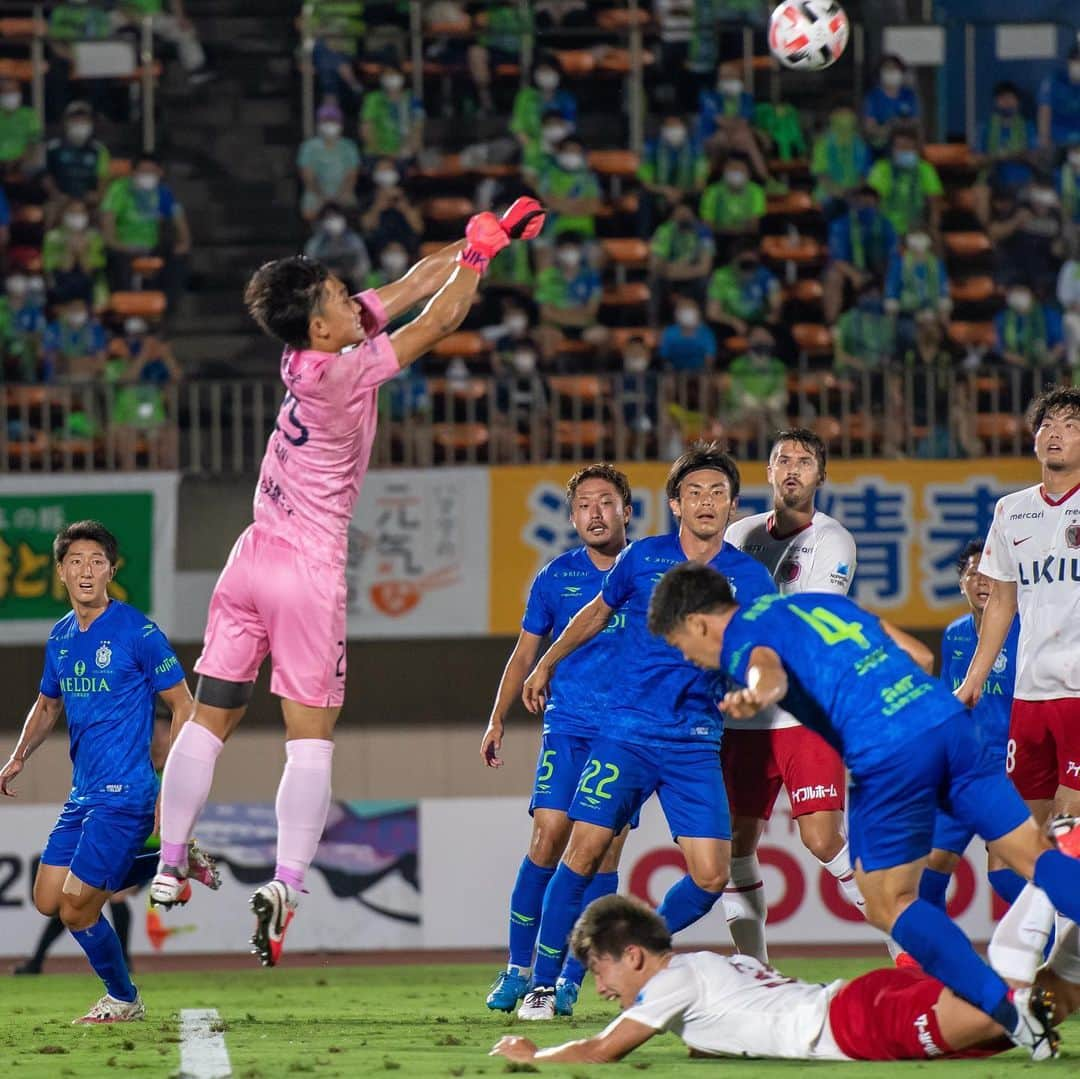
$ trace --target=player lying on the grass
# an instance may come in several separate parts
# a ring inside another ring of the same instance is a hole
[[[1013,1048],[1000,1025],[934,978],[918,970],[887,968],[823,986],[788,977],[750,957],[702,952],[676,954],[671,951],[671,937],[662,919],[639,900],[613,895],[592,903],[575,926],[570,946],[594,975],[599,994],[619,1001],[625,1010],[597,1036],[545,1049],[522,1037],[504,1036],[490,1052],[516,1062],[616,1062],[660,1032],[672,1032],[686,1043],[692,1056],[727,1056],[817,1060],[921,1060],[945,1057],[983,1057]],[[1066,921],[1047,965],[1039,972],[1030,997],[1049,1029],[1080,1008],[1080,934],[1075,923]],[[1046,1039],[1056,1052],[1057,1035],[1055,1030]]]
[[[707,669],[718,669],[743,688],[727,692],[719,706],[734,722],[778,702],[826,738],[840,752],[851,772],[850,842],[868,920],[886,932],[926,970],[992,1017],[1039,1060],[1047,1053],[1046,1034],[1025,990],[1012,993],[1003,979],[978,957],[964,933],[938,908],[918,897],[919,878],[930,850],[937,809],[944,808],[973,829],[1005,863],[1043,890],[1060,913],[1080,921],[1080,862],[1060,852],[1033,819],[1006,775],[984,753],[969,712],[941,682],[920,669],[897,643],[908,638],[844,597],[825,594],[764,597],[748,607],[739,607],[726,580],[711,567],[689,564],[669,570],[656,588],[649,611],[649,629],[679,649],[687,659]]]
[[[13,797],[10,787],[32,753],[49,737],[63,706],[71,739],[72,789],[42,854],[34,886],[34,906],[45,916],[59,915],[105,985],[106,993],[78,1022],[97,1023],[142,1019],[145,1009],[128,971],[116,932],[101,913],[107,900],[139,880],[145,868],[137,858],[154,826],[158,786],[150,755],[156,694],[170,708],[173,735],[189,715],[192,699],[179,662],[162,631],[140,611],[107,595],[119,561],[117,540],[96,520],[71,524],[56,536],[53,548],[57,571],[74,609],[54,625],[47,642],[39,694],[29,713],[14,752],[0,772],[0,792]],[[190,849],[181,851],[187,873],[202,879],[203,866],[189,867]]]
[[[493,983],[485,1003],[493,1010],[512,1011],[528,990],[545,892],[567,843],[572,825],[567,813],[599,732],[598,721],[604,711],[602,700],[625,621],[616,615],[604,630],[560,665],[552,681],[543,716],[543,733],[529,812],[533,822],[528,851],[520,866],[510,900],[508,964]],[[582,544],[558,556],[540,570],[530,589],[520,634],[502,675],[480,752],[487,767],[500,768],[506,717],[533,666],[545,637],[557,638],[578,611],[599,593],[607,572],[626,545],[626,531],[632,512],[631,488],[625,475],[607,463],[596,463],[575,471],[565,487],[570,521]],[[585,904],[617,890],[619,857],[630,825],[614,840],[585,894]],[[555,1014],[571,1015],[585,970],[569,955],[555,984]]]
[[[284,342],[280,374],[287,390],[264,455],[254,499],[254,522],[240,535],[217,582],[210,603],[192,721],[184,726],[167,764],[162,785],[161,869],[151,886],[151,900],[169,907],[184,888],[186,846],[208,796],[218,755],[245,714],[257,673],[268,653],[272,661],[271,691],[281,698],[287,755],[276,798],[278,833],[274,877],[250,897],[257,924],[250,944],[264,966],[275,965],[324,828],[330,802],[334,728],[343,706],[346,670],[346,563],[350,522],[369,462],[376,429],[378,389],[460,325],[470,309],[490,259],[515,238],[533,238],[542,228],[545,213],[534,199],[517,199],[500,221],[490,212],[472,216],[464,240],[420,261],[402,279],[351,298],[342,282],[316,261],[295,257],[268,262],[255,272],[244,293],[249,312],[264,331]],[[431,296],[421,314],[391,334],[384,332],[389,321]]]

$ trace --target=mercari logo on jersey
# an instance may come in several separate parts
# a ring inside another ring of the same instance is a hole
[[[1018,578],[1020,584],[1027,587],[1033,587],[1041,584],[1080,583],[1080,558],[1076,557],[1067,558],[1053,555],[1040,559],[1017,562]]]

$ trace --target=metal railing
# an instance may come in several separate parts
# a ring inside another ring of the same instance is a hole
[[[781,424],[798,422],[816,430],[840,458],[997,456],[1020,455],[1031,449],[1022,414],[1032,396],[1050,384],[1072,381],[1070,369],[997,367],[935,371],[898,367],[845,374],[804,369],[791,373],[775,398],[754,405],[728,374],[614,374],[529,377],[403,378],[383,386],[379,400],[380,419],[372,456],[372,467],[425,467],[448,463],[539,463],[552,460],[665,459],[676,455],[687,442],[699,437],[720,439],[741,459],[764,459],[772,432]],[[189,381],[157,390],[125,385],[6,386],[4,423],[0,423],[0,473],[165,469],[208,475],[243,475],[257,471],[283,396],[280,381],[250,380]]]

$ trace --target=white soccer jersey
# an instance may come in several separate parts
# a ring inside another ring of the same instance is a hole
[[[856,568],[856,547],[851,533],[837,521],[823,512],[816,511],[808,524],[796,532],[781,536],[774,531],[774,514],[770,512],[749,516],[729,525],[724,539],[762,563],[767,568],[782,595],[820,591],[847,594]],[[747,721],[739,721],[738,728],[747,730],[780,729],[799,725],[797,720],[782,708],[768,709]]]
[[[1000,498],[980,563],[980,571],[995,580],[1015,582],[1021,623],[1014,697],[1023,700],[1046,700],[1080,695],[1080,485],[1056,499],[1046,494],[1040,484]]]
[[[709,952],[672,955],[667,966],[647,982],[634,1004],[608,1027],[606,1033],[624,1019],[631,1019],[658,1031],[671,1031],[697,1052],[715,1055],[789,1059],[848,1060],[837,1045],[829,1024],[829,1005],[845,982],[839,980],[827,985],[804,983],[787,977],[747,955],[724,956]]]

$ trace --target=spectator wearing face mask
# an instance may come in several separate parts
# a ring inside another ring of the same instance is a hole
[[[57,307],[57,317],[47,324],[43,337],[42,350],[45,381],[77,382],[99,378],[105,371],[107,336],[103,325],[92,316],[85,301],[81,299],[72,299]]]
[[[539,57],[534,66],[531,85],[523,86],[517,93],[514,99],[509,127],[512,134],[516,137],[525,153],[540,140],[543,118],[552,113],[559,115],[572,131],[577,124],[578,106],[577,101],[573,94],[560,86],[561,72],[558,62],[553,55],[545,54]]]
[[[323,263],[349,286],[351,292],[356,292],[371,268],[371,262],[365,242],[359,233],[350,227],[343,209],[335,203],[327,203],[323,207],[315,228],[304,249],[305,256]]]
[[[608,329],[596,323],[602,289],[599,275],[584,259],[583,237],[580,233],[567,232],[560,235],[556,242],[554,263],[538,272],[534,300],[539,308],[541,324],[536,335],[546,358],[557,356],[560,341],[564,336],[574,340],[582,340],[598,348],[606,347],[609,337]]]
[[[934,316],[943,325],[951,309],[948,281],[944,264],[934,251],[931,239],[927,232],[920,230],[906,236],[902,249],[891,258],[886,278],[885,295],[885,311],[897,320],[897,340],[900,351],[904,352],[913,347],[916,319],[921,315]]]
[[[532,345],[530,334],[531,322],[528,310],[516,299],[511,297],[503,300],[500,321],[486,326],[480,331],[482,336],[491,343],[494,352],[495,368],[497,373],[508,364],[512,353],[521,345]]]
[[[88,206],[83,200],[71,199],[66,202],[58,225],[45,234],[42,253],[42,267],[53,302],[62,304],[76,297],[90,304],[94,310],[101,310],[108,304],[109,292],[106,276],[107,259],[104,239],[100,231],[92,227]]]
[[[333,202],[343,207],[353,207],[356,203],[355,187],[360,163],[360,152],[356,143],[343,135],[343,114],[336,104],[324,104],[317,111],[317,134],[300,145],[297,158],[303,187],[300,204],[301,217],[310,222],[315,219],[326,202]]]
[[[57,220],[65,200],[73,198],[82,200],[92,207],[96,207],[103,196],[108,179],[111,158],[108,149],[94,137],[94,118],[91,106],[86,101],[73,101],[64,111],[63,136],[50,140],[46,145],[44,185],[49,200],[47,215],[50,224]]]
[[[816,181],[814,196],[828,218],[844,209],[838,203],[851,199],[864,182],[871,165],[870,150],[859,133],[855,111],[847,106],[832,111],[826,129],[814,139],[811,164],[811,172]]]
[[[496,383],[496,406],[498,414],[499,441],[505,456],[518,457],[522,449],[521,442],[527,440],[530,448],[543,452],[550,408],[550,395],[546,379],[540,369],[540,358],[536,345],[524,341],[510,353],[508,365]]]
[[[25,274],[13,273],[6,278],[4,292],[0,299],[0,353],[4,378],[17,382],[36,382],[40,376],[41,345],[46,325],[44,310],[44,287],[33,291]]]
[[[691,299],[680,298],[676,305],[673,324],[668,326],[662,331],[658,348],[659,358],[667,369],[677,372],[696,372],[711,371],[715,365],[718,349],[717,339],[712,330],[703,322],[699,305]]]
[[[1038,132],[1040,145],[1047,148],[1076,145],[1080,144],[1080,41],[1070,48],[1066,68],[1057,70],[1043,80],[1040,86],[1038,97]]]
[[[686,124],[680,116],[668,116],[663,119],[658,138],[652,139],[646,143],[637,174],[644,190],[639,200],[639,228],[641,236],[649,236],[656,222],[668,216],[674,206],[687,196],[701,194],[708,177],[709,165],[701,144],[691,136]]]
[[[879,372],[887,367],[896,359],[896,320],[886,313],[882,288],[878,281],[870,278],[859,289],[855,304],[840,316],[834,336],[834,367],[838,373],[860,372],[864,371]]]
[[[1014,284],[1006,292],[1006,308],[996,315],[994,321],[997,352],[1006,363],[1029,369],[1062,363],[1065,349],[1062,320],[1060,314],[1055,308],[1039,303],[1031,288],[1023,284]]]
[[[705,301],[706,287],[715,252],[715,243],[711,230],[695,216],[693,206],[687,201],[681,201],[675,205],[668,220],[661,224],[651,238],[649,264],[651,295],[651,322],[656,322],[662,304],[666,308],[675,294],[689,295],[701,303]]]
[[[788,393],[786,365],[775,355],[775,342],[771,333],[763,327],[756,327],[750,332],[747,352],[733,360],[730,366],[728,399],[729,419],[736,424],[749,424],[772,431],[786,426]]]
[[[415,254],[424,228],[423,217],[418,207],[411,202],[401,182],[400,170],[392,158],[382,158],[376,162],[372,172],[374,190],[370,202],[362,214],[360,219],[365,235],[374,248],[392,242],[398,242],[404,245],[410,254]]]
[[[0,178],[13,183],[23,182],[29,178],[38,164],[37,157],[42,137],[41,125],[34,110],[23,103],[22,91],[18,81],[10,78],[0,79]]]
[[[898,55],[885,55],[879,63],[877,84],[865,95],[862,109],[864,134],[869,145],[876,155],[884,153],[889,144],[894,127],[898,124],[911,125],[918,121],[920,116],[919,102],[914,91],[906,82],[907,66]]]
[[[595,215],[601,210],[601,192],[598,177],[588,166],[582,144],[575,139],[566,139],[559,146],[554,164],[541,177],[538,184],[538,192],[548,211],[545,238],[556,237],[568,232],[577,233],[590,240],[596,235]]]
[[[1031,156],[1037,145],[1035,126],[1021,114],[1019,89],[1012,82],[1001,82],[994,86],[992,110],[988,119],[978,129],[973,148],[981,166],[977,181],[979,196],[985,203],[990,187],[1018,190],[1032,180]]]
[[[699,138],[712,158],[734,152],[745,155],[759,179],[768,179],[768,169],[752,126],[755,114],[754,98],[746,89],[742,79],[740,62],[729,62],[719,66],[716,89],[703,89],[700,94],[697,124]]]
[[[534,186],[538,186],[541,179],[550,168],[554,167],[559,145],[573,134],[573,125],[555,110],[547,110],[542,119],[539,139],[530,141],[523,147],[521,168],[523,176]]]
[[[880,210],[880,197],[877,191],[868,185],[863,185],[856,193],[848,210],[830,221],[828,237],[829,260],[823,280],[825,322],[831,325],[835,322],[843,306],[846,285],[858,290],[873,279],[883,280],[891,258],[897,247],[897,237],[892,225]]]
[[[629,453],[633,457],[645,457],[649,437],[656,435],[658,422],[658,394],[657,375],[652,369],[652,357],[647,344],[643,338],[635,336],[628,339],[623,350],[621,375],[618,380],[618,401],[621,408],[623,421],[630,435]]]
[[[729,158],[724,167],[720,179],[708,186],[702,196],[699,211],[700,218],[713,229],[718,241],[718,255],[726,257],[731,247],[732,241],[741,236],[756,236],[766,208],[765,192],[761,186],[751,180],[748,163],[740,158]]]
[[[410,162],[422,150],[425,118],[422,103],[407,90],[404,72],[395,65],[386,65],[380,76],[379,89],[369,92],[363,100],[360,125],[364,153],[370,158],[390,157],[400,164]]]
[[[936,239],[939,233],[944,190],[935,167],[920,156],[917,131],[909,126],[895,126],[891,140],[889,155],[875,162],[866,182],[880,193],[882,210],[898,235],[904,235],[915,227],[926,227]]]
[[[782,291],[779,279],[763,266],[756,250],[750,249],[739,253],[733,262],[714,271],[709,281],[707,315],[710,323],[719,324],[731,333],[745,337],[753,326],[774,324],[779,321],[782,302]]]
[[[184,285],[187,257],[191,249],[191,237],[185,211],[164,179],[161,166],[153,155],[143,154],[136,159],[131,176],[117,178],[107,187],[100,209],[101,230],[106,244],[109,285],[115,290],[129,288],[131,283],[131,260],[134,256],[152,254],[160,255],[166,261],[161,281],[171,303],[175,303]]]
[[[994,244],[997,281],[1006,286],[1016,283],[1028,284],[1039,296],[1052,295],[1065,246],[1064,242],[1065,228],[1056,193],[1049,184],[1038,181],[1029,185],[1012,205],[1013,209],[1000,217],[992,211],[992,219],[987,230]],[[999,201],[999,209],[1006,205],[1004,201]]]

